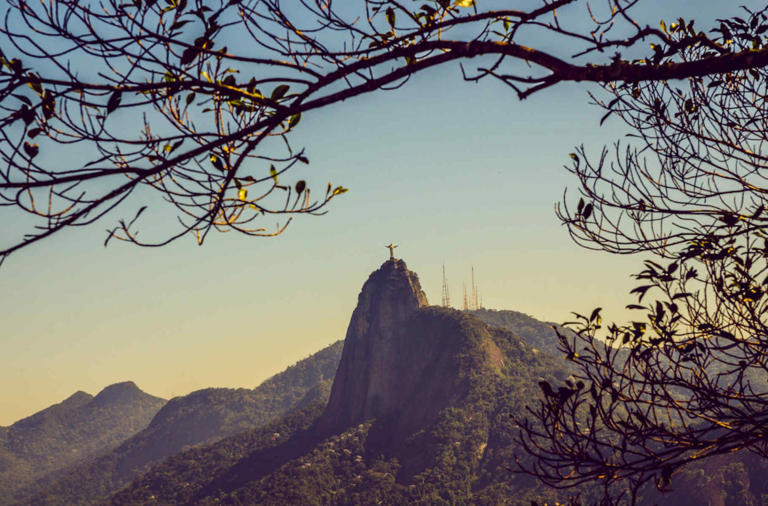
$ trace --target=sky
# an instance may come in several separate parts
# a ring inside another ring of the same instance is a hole
[[[640,269],[641,258],[587,251],[575,246],[552,210],[574,179],[563,169],[574,146],[584,144],[592,153],[622,137],[626,130],[613,119],[599,127],[601,111],[588,103],[587,85],[567,84],[542,92],[522,102],[499,82],[462,83],[459,67],[449,66],[417,76],[400,90],[363,96],[302,117],[293,142],[306,147],[311,163],[291,175],[341,184],[351,190],[333,201],[326,216],[300,216],[280,237],[266,239],[214,233],[201,248],[191,236],[163,248],[142,249],[114,241],[103,248],[109,221],[54,236],[10,257],[0,269],[0,425],[8,425],[80,390],[94,394],[113,382],[132,380],[147,393],[168,398],[206,387],[250,387],[343,337],[362,284],[388,257],[387,243],[398,243],[397,253],[418,276],[431,304],[440,304],[443,263],[454,306],[460,306],[463,281],[468,285],[473,265],[485,307],[520,311],[546,321],[565,322],[573,310],[584,313],[603,306],[605,321],[626,319],[633,273]],[[681,13],[703,19],[716,17],[717,1],[650,2],[649,16],[673,18]],[[652,10],[664,4],[664,13]]]

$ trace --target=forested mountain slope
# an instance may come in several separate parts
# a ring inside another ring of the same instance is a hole
[[[539,489],[529,480],[511,475],[508,470],[515,451],[515,416],[523,413],[524,405],[539,394],[539,379],[561,384],[567,374],[565,363],[533,349],[531,345],[510,331],[486,325],[471,314],[449,309],[428,307],[415,275],[399,260],[393,260],[373,273],[362,289],[347,332],[342,357],[327,407],[319,414],[319,406],[296,415],[267,430],[250,431],[209,446],[185,452],[164,461],[113,497],[112,504],[162,503],[175,504],[229,502],[243,504],[305,504],[410,503],[502,503],[508,499],[555,498],[556,493]]]
[[[153,417],[167,401],[141,391],[132,381],[109,385],[95,396],[80,391],[58,403],[0,430],[0,504],[7,504],[15,492],[45,474],[60,469],[113,447],[145,428]]]
[[[247,432],[207,447],[192,449],[164,461],[112,498],[111,504],[141,504],[154,501],[165,504],[232,502],[240,504],[371,504],[381,500],[386,504],[418,503],[431,504],[472,502],[499,505],[513,497],[530,504],[531,498],[555,498],[557,494],[537,488],[530,480],[512,475],[507,469],[514,460],[516,427],[512,415],[521,414],[526,402],[539,394],[538,378],[561,383],[567,371],[556,360],[541,353],[534,353],[529,345],[510,332],[487,326],[470,315],[451,310],[425,308],[412,315],[399,337],[403,348],[409,350],[410,364],[404,363],[391,372],[414,387],[394,393],[402,402],[402,409],[386,410],[370,420],[359,420],[343,429],[324,430],[324,418],[334,416],[332,411],[319,416],[319,406],[266,430]],[[443,364],[430,368],[425,351],[439,346],[444,350],[437,359]]]
[[[552,325],[560,327],[552,322],[543,322],[521,312],[510,310],[483,309],[467,311],[487,324],[509,330],[521,337],[537,350],[552,354],[559,354],[557,347],[558,340]]]
[[[342,349],[342,342],[338,341],[265,381],[254,389],[210,388],[172,399],[159,411],[146,428],[113,449],[88,462],[67,469],[37,482],[34,487],[29,487],[16,499],[22,503],[45,504],[89,504],[108,496],[154,464],[191,446],[212,442],[248,429],[261,426],[291,411],[313,403],[326,401]]]

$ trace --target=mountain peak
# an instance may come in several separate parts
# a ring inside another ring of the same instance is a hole
[[[346,340],[356,340],[375,335],[380,338],[385,338],[391,335],[392,330],[401,323],[417,309],[429,305],[426,296],[422,291],[417,274],[407,269],[406,263],[400,259],[390,259],[382,264],[379,269],[373,272],[363,286],[358,298],[358,303],[354,311],[347,331]]]
[[[93,402],[95,405],[116,404],[121,404],[133,401],[142,397],[150,397],[144,392],[132,381],[126,381],[113,384],[108,386],[103,389],[94,397]]]
[[[391,258],[370,275],[361,290],[347,330],[342,357],[334,381],[328,405],[318,426],[323,430],[341,427],[379,415],[381,410],[386,408],[386,403],[379,402],[382,397],[387,397],[390,389],[389,372],[399,352],[395,337],[404,323],[420,308],[428,305],[427,298],[421,288],[417,274],[408,269],[404,260]]]
[[[92,400],[93,396],[90,394],[81,390],[79,390],[74,393],[65,399],[61,404],[64,405],[82,405]]]

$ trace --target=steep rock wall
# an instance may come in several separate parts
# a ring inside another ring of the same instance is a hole
[[[400,398],[394,390],[392,370],[401,353],[395,337],[401,332],[402,326],[419,308],[429,304],[416,274],[408,270],[404,261],[396,259],[386,262],[369,276],[361,291],[347,331],[341,360],[334,381],[328,405],[318,424],[320,430],[327,431],[340,429],[361,421],[389,413],[397,409]]]

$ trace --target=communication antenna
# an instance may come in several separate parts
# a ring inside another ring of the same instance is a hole
[[[479,285],[477,282],[475,285],[476,297],[477,297],[475,302],[476,306],[477,311],[478,310],[483,308],[482,297],[482,296],[479,289]]]
[[[446,276],[445,270],[445,266],[443,263],[442,270],[442,307],[451,307],[450,296]]]
[[[466,283],[462,282],[463,290],[463,310],[467,311],[468,307],[468,303],[466,287]]]
[[[471,278],[471,288],[472,292],[471,295],[470,308],[474,310],[479,309],[478,300],[478,296],[477,285],[475,281],[474,268],[472,265]]]

